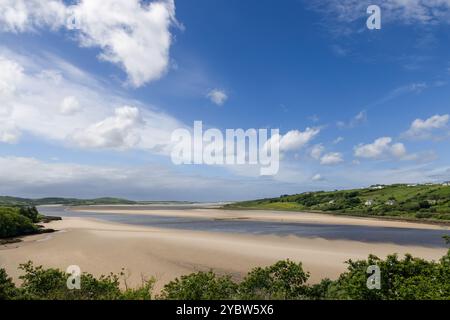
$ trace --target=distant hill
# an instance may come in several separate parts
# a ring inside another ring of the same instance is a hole
[[[375,185],[367,188],[347,190],[310,192],[292,195],[284,195],[279,197],[234,203],[224,206],[224,208],[284,210],[289,211],[314,211],[340,213],[349,215],[397,217],[401,218],[420,219],[434,221],[450,221],[450,183],[443,184],[426,184],[408,185],[404,184],[386,185]]]
[[[57,205],[55,204],[64,205],[102,205],[125,204],[135,204],[138,202],[119,198],[112,198],[108,197],[91,199],[62,198],[53,197],[49,198],[31,199],[14,197],[4,196],[0,196],[0,206],[22,206],[24,205],[28,206],[49,205]]]

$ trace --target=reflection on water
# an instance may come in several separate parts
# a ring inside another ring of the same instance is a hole
[[[65,210],[64,207],[38,207],[42,214],[66,217],[83,217],[94,218],[106,221],[143,226],[149,226],[163,228],[218,232],[286,236],[291,235],[300,237],[313,238],[317,237],[332,240],[348,240],[368,242],[374,242],[391,243],[403,245],[415,245],[431,247],[446,247],[442,235],[450,235],[450,231],[406,228],[379,227],[350,225],[316,224],[307,223],[273,222],[241,220],[219,220],[200,218],[166,217],[159,216],[110,214],[91,212],[77,212]],[[165,207],[157,206],[158,210]]]

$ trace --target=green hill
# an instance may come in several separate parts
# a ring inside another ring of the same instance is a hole
[[[118,198],[109,198],[109,197],[90,199],[63,198],[57,198],[53,197],[51,198],[31,199],[14,197],[4,196],[0,196],[0,206],[28,206],[49,205],[53,205],[57,204],[62,205],[102,205],[125,204],[136,204],[137,202],[129,200]]]
[[[347,190],[310,192],[292,195],[284,195],[280,197],[233,203],[223,208],[284,210],[289,211],[308,211],[331,212],[339,214],[366,216],[378,216],[417,219],[433,221],[450,221],[450,186],[442,184],[432,184],[414,185],[397,184],[393,185],[378,185],[367,188]]]

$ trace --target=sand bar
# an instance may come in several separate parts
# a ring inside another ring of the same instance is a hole
[[[199,218],[233,220],[271,221],[276,222],[306,223],[323,224],[354,225],[383,227],[412,228],[419,229],[450,230],[450,226],[446,225],[421,223],[364,217],[355,217],[318,213],[259,210],[227,210],[211,208],[183,209],[166,209],[162,210],[154,209],[144,206],[82,206],[78,207],[72,207],[68,210],[80,212],[91,212],[112,214],[137,215],[149,215],[166,217]]]
[[[428,248],[417,246],[408,246],[380,243],[369,243],[341,240],[328,240],[317,238],[303,238],[292,236],[285,237],[266,235],[250,235],[164,229],[126,225],[85,218],[64,218],[64,220],[51,222],[48,226],[61,231],[56,233],[26,237],[22,243],[0,246],[0,267],[6,268],[7,272],[17,280],[20,273],[17,269],[18,264],[31,260],[40,265],[64,269],[73,264],[80,266],[82,270],[97,275],[120,272],[123,267],[128,277],[127,283],[132,286],[140,284],[142,277],[154,276],[157,280],[157,290],[167,282],[178,276],[201,270],[206,271],[212,269],[219,273],[228,273],[238,280],[253,267],[268,265],[282,259],[289,258],[296,261],[302,261],[305,269],[311,272],[311,282],[316,282],[325,277],[335,278],[346,269],[345,259],[365,259],[370,252],[381,257],[394,252],[401,254],[408,253],[428,259],[438,259],[447,252],[445,248]]]

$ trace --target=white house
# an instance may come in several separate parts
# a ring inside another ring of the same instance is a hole
[[[395,200],[388,200],[388,202],[387,200],[385,204],[391,206],[395,205],[396,201],[395,203]]]

